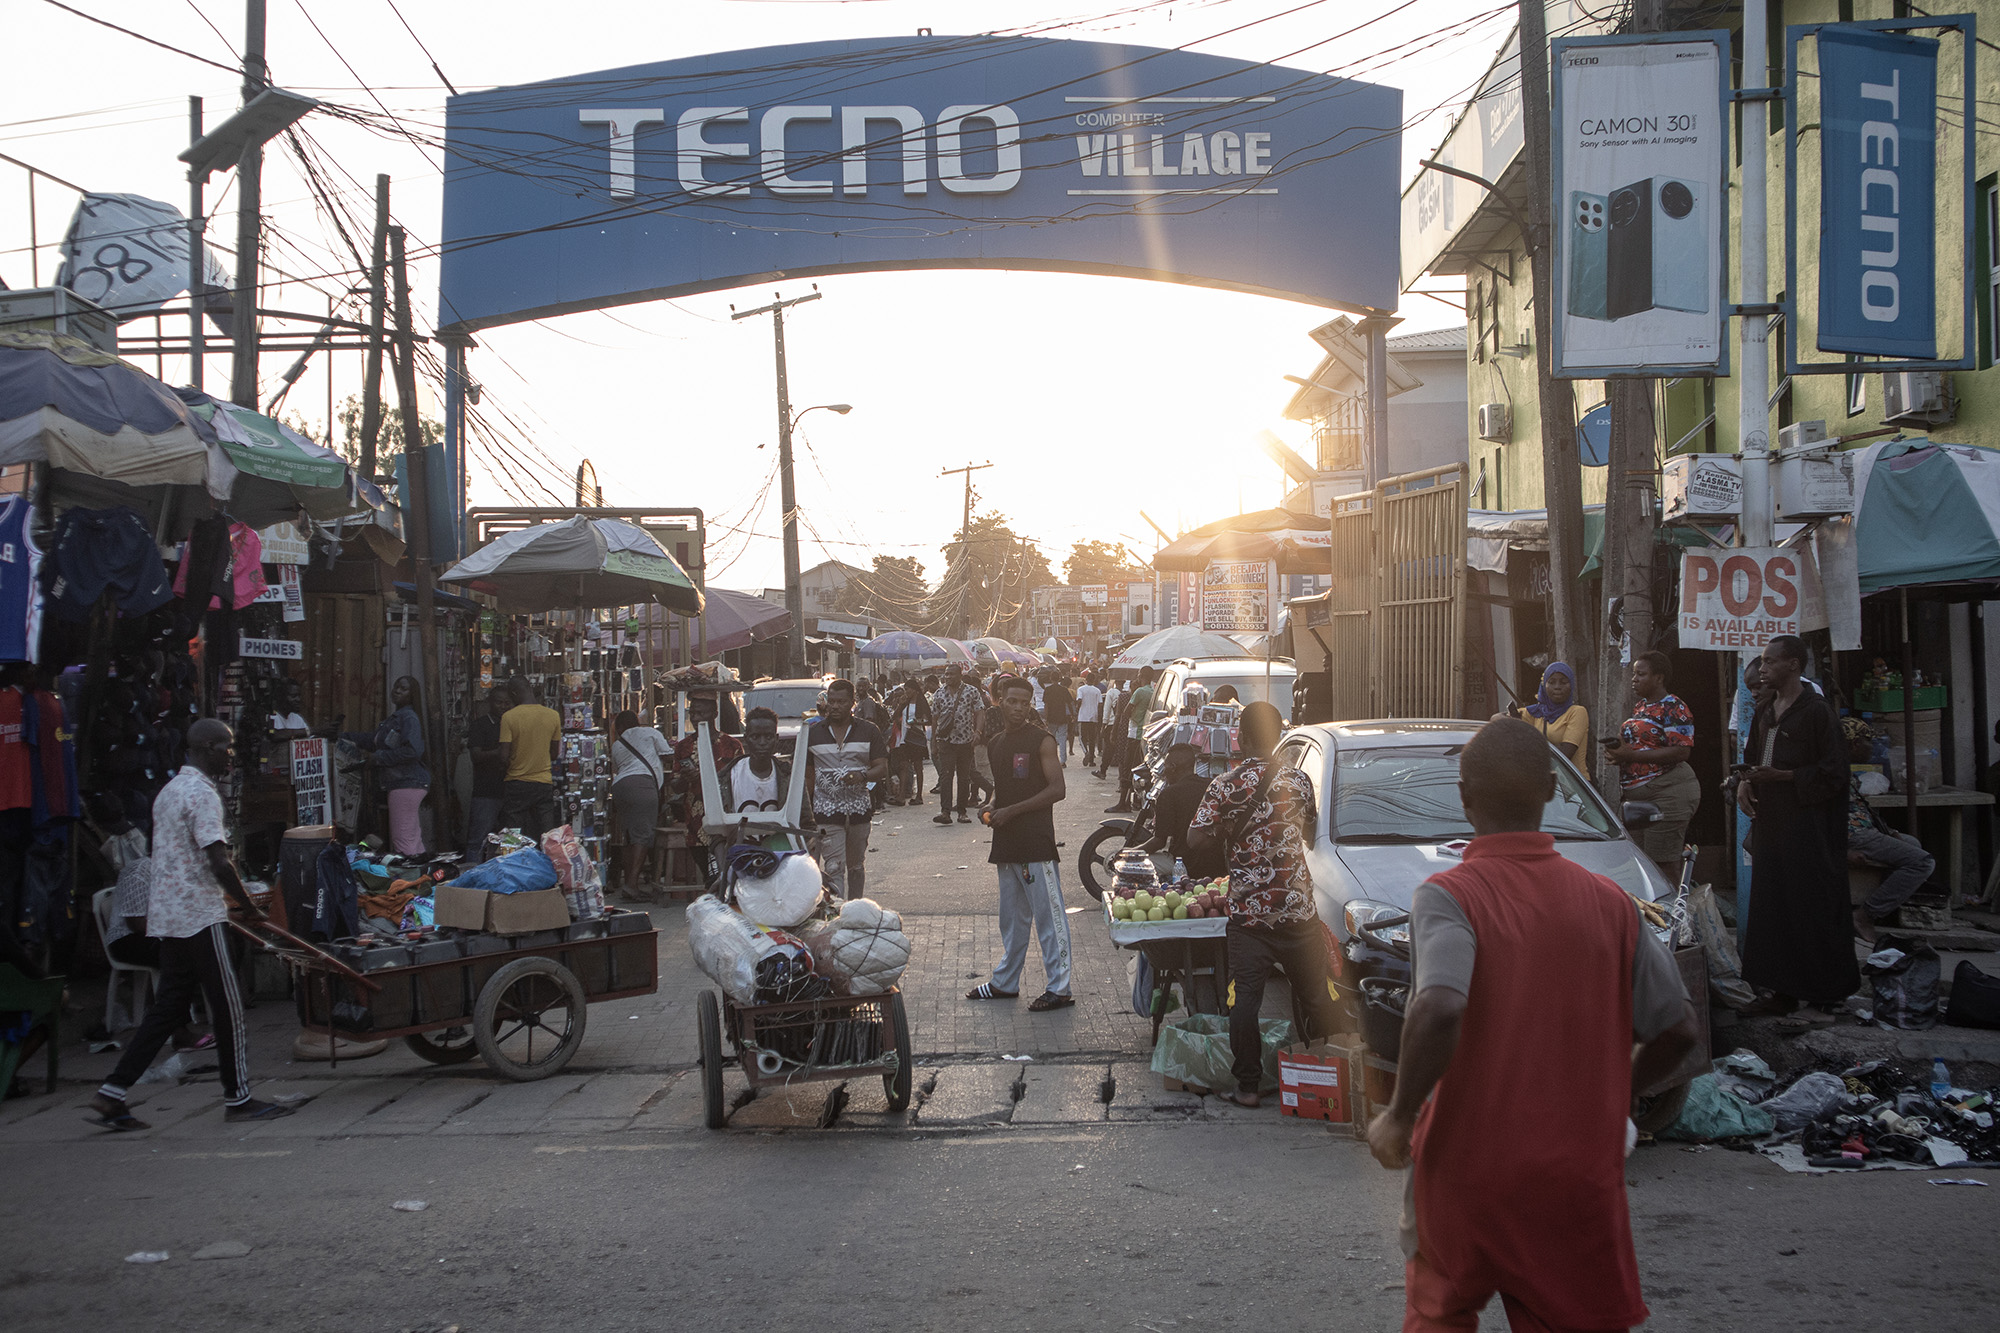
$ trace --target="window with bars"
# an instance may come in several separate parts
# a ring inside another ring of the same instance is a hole
[[[2000,345],[2000,177],[1988,176],[1978,184],[1976,193],[1975,264],[1983,282],[1979,290],[1979,302],[1976,319],[1978,348],[1976,363],[1979,368],[1990,368],[1996,361],[1996,345]]]

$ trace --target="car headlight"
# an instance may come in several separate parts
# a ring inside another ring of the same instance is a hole
[[[1364,925],[1389,918],[1406,915],[1403,909],[1378,901],[1357,899],[1348,902],[1344,909],[1347,932],[1350,939],[1359,936]],[[1404,922],[1375,933],[1378,938],[1398,944],[1408,944],[1410,939],[1409,922]]]

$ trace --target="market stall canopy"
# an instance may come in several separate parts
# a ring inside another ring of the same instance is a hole
[[[965,641],[941,636],[933,636],[944,650],[944,659],[947,664],[955,662],[962,664],[971,663],[978,659],[979,654],[975,651],[973,645]]]
[[[703,612],[703,597],[679,563],[639,526],[619,520],[579,516],[505,533],[440,575],[441,581],[464,584],[496,597],[504,611],[535,611],[657,603],[682,614],[695,615]]]
[[[702,614],[707,652],[712,653],[732,651],[784,635],[791,626],[790,613],[785,607],[748,592],[709,587],[705,592],[705,607]]]
[[[227,503],[233,516],[256,527],[296,515],[301,510],[316,520],[328,521],[386,506],[386,499],[373,483],[360,478],[340,455],[268,416],[187,387],[174,391],[238,473]]]
[[[189,408],[161,381],[77,338],[34,330],[0,330],[0,464],[45,462],[56,469],[130,488],[181,486],[200,488],[215,502],[227,502],[237,475],[233,463],[210,445]]]
[[[2000,451],[1981,447],[1916,440],[1893,440],[1859,450],[1854,463],[1857,501],[1856,533],[1860,591],[1865,594],[1896,587],[2000,579]]]
[[[1223,634],[1206,631],[1194,624],[1183,624],[1157,631],[1141,638],[1122,651],[1112,662],[1113,670],[1136,670],[1148,666],[1161,667],[1181,658],[1249,657],[1250,653],[1240,644]]]
[[[860,645],[857,650],[858,656],[874,660],[912,662],[941,662],[947,660],[946,650],[941,642],[928,636],[905,630],[897,630],[877,636]]]
[[[1202,573],[1215,561],[1277,560],[1279,574],[1321,574],[1330,568],[1331,520],[1280,508],[1237,515],[1207,524],[1183,535],[1154,554],[1152,566],[1162,572]]]

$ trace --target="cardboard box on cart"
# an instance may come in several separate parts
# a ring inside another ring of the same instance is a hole
[[[513,935],[566,927],[571,921],[566,897],[559,888],[505,894],[440,884],[434,892],[434,921],[437,926]]]

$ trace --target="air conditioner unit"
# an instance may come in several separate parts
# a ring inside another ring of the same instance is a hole
[[[1504,403],[1487,403],[1479,405],[1477,418],[1478,436],[1483,441],[1505,444],[1511,441],[1511,407]]]
[[[1929,425],[1949,424],[1955,416],[1955,403],[1950,379],[1942,372],[1932,371],[1883,373],[1884,423],[1913,423]]]

